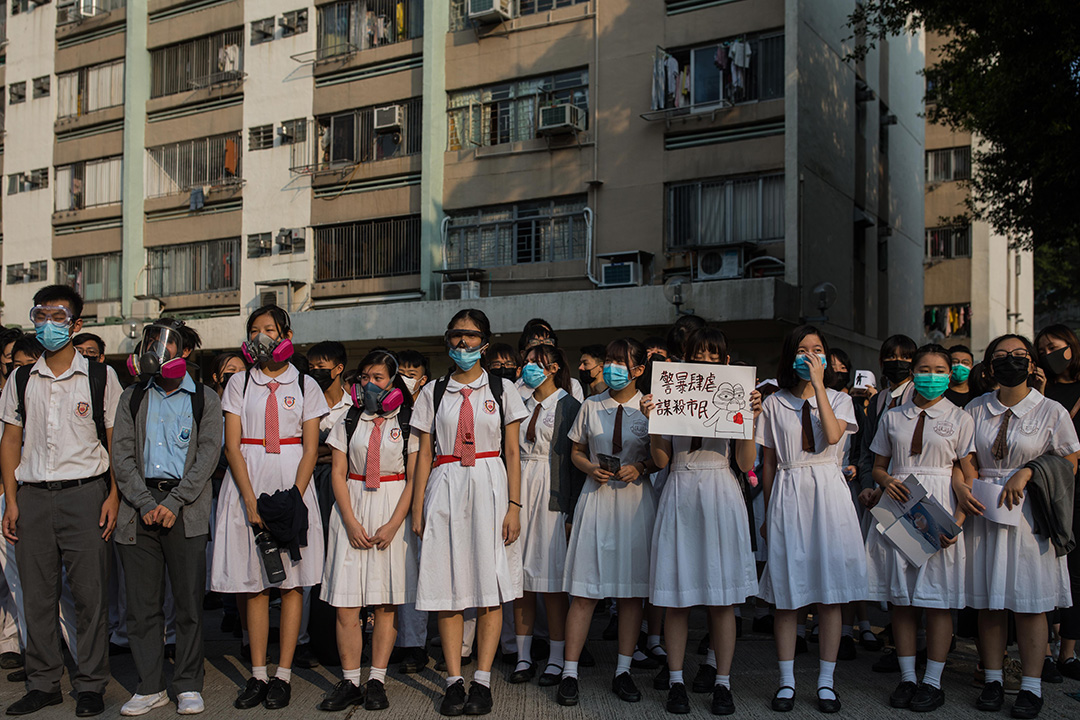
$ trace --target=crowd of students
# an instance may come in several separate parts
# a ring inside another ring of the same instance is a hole
[[[203,712],[203,603],[208,592],[223,596],[227,621],[242,632],[252,671],[234,707],[278,709],[290,703],[292,667],[314,665],[306,635],[316,607],[331,607],[342,678],[318,706],[323,711],[388,708],[387,670],[393,659],[408,673],[427,666],[427,613],[437,622],[447,686],[438,711],[449,716],[492,712],[491,673],[498,652],[512,658],[510,684],[537,682],[562,706],[579,703],[579,668],[595,664],[585,644],[599,603],[610,604],[618,657],[610,688],[624,702],[642,700],[630,668],[659,668],[652,686],[668,690],[666,710],[679,715],[693,710],[689,692],[710,693],[712,714],[735,713],[731,676],[742,604],[755,602],[754,629],[773,633],[780,671],[773,711],[796,708],[794,655],[805,651],[808,616],[813,613],[820,657],[815,706],[825,714],[841,709],[834,679],[836,661],[854,658],[856,638],[867,651],[882,648],[867,617],[867,602],[889,604],[892,645],[874,669],[901,673],[888,704],[928,712],[944,705],[941,675],[956,633],[976,636],[980,655],[978,708],[999,711],[1013,690],[1012,717],[1036,718],[1042,706],[1042,680],[1080,679],[1074,644],[1080,635],[1080,555],[1074,550],[1080,343],[1067,326],[1046,327],[1034,342],[1012,334],[991,341],[980,364],[966,347],[922,346],[902,335],[887,339],[880,352],[883,387],[852,387],[852,362],[813,326],[796,327],[784,339],[776,374],[749,394],[754,440],[650,435],[652,366],[668,360],[720,365],[732,362],[724,332],[693,316],[682,317],[666,336],[582,348],[576,376],[552,326],[539,318],[525,325],[517,347],[494,343],[485,313],[468,308],[451,317],[444,338],[451,369],[437,378],[417,351],[372,350],[352,370],[341,342],[319,342],[302,358],[294,353],[289,315],[272,304],[252,312],[240,351],[218,356],[205,386],[189,361],[201,338],[182,321],[164,318],[149,324],[128,364],[135,380],[123,390],[98,337],[82,333],[82,299],[66,286],[48,286],[34,297],[34,335],[1,336],[0,466],[4,487],[0,665],[23,673],[28,693],[5,710],[15,716],[62,703],[63,637],[75,661],[76,716],[102,713],[110,647],[110,582],[138,674],[138,687],[120,714],[133,717],[167,705],[166,653],[173,659],[172,688],[180,715]],[[904,504],[912,474],[963,527],[920,567],[908,561],[868,512],[885,496]],[[705,660],[692,681],[684,677],[689,612],[706,608]],[[973,490],[975,480],[993,482],[998,505],[1022,507],[1016,526],[992,521]],[[268,673],[271,604],[281,603],[276,669]],[[1018,646],[1022,679],[1011,688],[1004,672],[1010,633]],[[475,638],[476,668],[467,689],[461,668],[471,662]],[[1056,660],[1048,639],[1052,628],[1061,645]]]

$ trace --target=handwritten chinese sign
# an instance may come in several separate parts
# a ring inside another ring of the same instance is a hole
[[[753,415],[750,403],[750,394],[754,389],[756,378],[756,367],[686,363],[659,363],[653,366],[652,391],[654,405],[649,422],[649,434],[715,438],[753,439]]]

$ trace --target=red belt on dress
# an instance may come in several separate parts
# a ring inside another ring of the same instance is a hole
[[[432,467],[437,467],[441,465],[460,462],[462,458],[451,455],[438,455]],[[476,453],[475,459],[496,458],[501,455],[501,451],[491,451],[489,452]]]
[[[244,445],[254,445],[265,446],[266,442],[264,438],[242,438],[240,442]],[[295,445],[302,444],[302,437],[291,437],[289,438],[282,438],[278,441],[280,445]]]
[[[380,483],[405,480],[407,476],[403,473],[393,475],[383,476],[379,478]],[[365,475],[352,474],[348,474],[348,479],[363,482],[367,480]]]

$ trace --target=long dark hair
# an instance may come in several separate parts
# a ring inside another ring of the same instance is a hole
[[[230,360],[235,359],[239,360],[247,370],[248,364],[240,352],[232,351],[227,351],[219,354],[214,358],[213,365],[213,374],[212,379],[218,388],[223,387],[218,380],[221,376],[224,369]]]
[[[525,353],[525,362],[530,362],[531,358],[535,358],[541,366],[545,368],[552,363],[558,364],[558,369],[553,377],[555,385],[568,393],[572,393],[570,372],[565,354],[562,350],[551,345],[541,344],[528,349]]]
[[[411,411],[413,404],[412,396],[398,371],[399,367],[399,360],[392,352],[382,349],[377,349],[371,351],[362,358],[357,367],[355,383],[359,383],[364,370],[376,366],[383,366],[391,377],[391,386],[400,390],[403,396],[403,402],[402,409]],[[358,398],[361,393],[356,393]]]
[[[721,364],[727,364],[729,355],[726,335],[718,328],[705,326],[691,332],[685,341],[685,356],[681,359],[685,362],[693,362],[692,358],[698,353],[713,353],[719,356]]]
[[[793,368],[799,345],[807,336],[815,335],[821,340],[822,352],[828,359],[830,351],[826,337],[819,329],[810,325],[802,325],[791,330],[785,338],[782,349],[776,376],[778,387],[785,389],[790,389],[796,386],[800,379]],[[835,376],[830,363],[826,362],[824,373],[824,385],[829,388],[835,384]]]
[[[1030,361],[1033,363],[1037,360],[1037,354],[1034,346],[1029,339],[1021,335],[1009,333],[999,336],[989,343],[984,353],[983,366],[984,373],[989,381],[997,384],[997,379],[993,376],[992,365],[992,357],[998,346],[1006,340],[1013,339],[1020,341],[1029,354]]]
[[[1069,347],[1072,356],[1063,375],[1073,382],[1080,380],[1080,340],[1072,329],[1063,324],[1053,324],[1042,329],[1035,337],[1034,344],[1037,348],[1043,338],[1051,337],[1065,343]],[[1056,379],[1051,377],[1051,381]]]
[[[629,372],[635,367],[646,365],[647,355],[645,348],[638,340],[630,337],[625,337],[613,341],[608,344],[605,351],[605,362],[610,361],[624,362]],[[632,380],[637,388],[642,389],[636,380]]]

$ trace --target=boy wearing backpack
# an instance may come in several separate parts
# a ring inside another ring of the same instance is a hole
[[[121,708],[121,716],[137,716],[169,703],[164,670],[164,621],[165,579],[168,574],[176,607],[176,651],[173,683],[180,715],[203,712],[202,691],[204,671],[202,604],[205,593],[206,556],[212,493],[211,476],[219,460],[223,422],[218,393],[189,376],[186,358],[202,343],[197,333],[181,321],[163,318],[145,328],[139,352],[128,365],[137,371],[140,379],[123,393],[117,410],[112,463],[122,499],[116,540],[126,582],[129,642],[139,678],[135,695]]]
[[[0,446],[0,464],[6,499],[2,533],[14,545],[25,597],[34,599],[24,606],[27,636],[25,665],[28,693],[5,710],[10,715],[21,715],[64,702],[60,683],[64,665],[57,612],[60,590],[60,567],[63,562],[76,601],[77,669],[72,681],[78,694],[75,715],[86,718],[104,711],[103,694],[108,681],[107,597],[109,540],[115,528],[119,498],[109,471],[109,448],[115,411],[122,391],[114,371],[106,365],[88,362],[71,344],[71,335],[82,329],[83,300],[68,286],[52,285],[37,291],[30,317],[46,353],[32,365],[18,369],[0,401],[0,418],[6,424]]]

